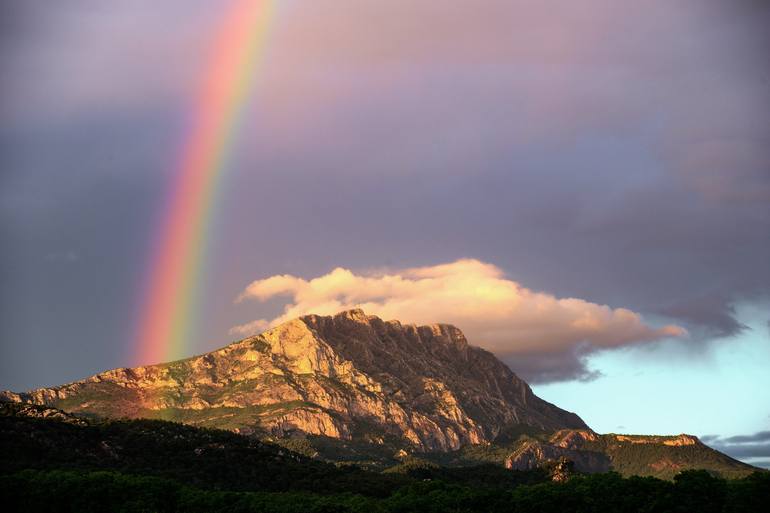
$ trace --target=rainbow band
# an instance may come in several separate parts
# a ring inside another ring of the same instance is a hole
[[[263,58],[267,34],[274,11],[275,0],[232,0],[214,43],[212,54],[198,95],[190,129],[181,153],[180,163],[174,175],[163,223],[160,228],[152,257],[150,278],[144,289],[144,300],[141,305],[136,345],[139,349],[139,363],[145,364],[171,360],[183,356],[190,337],[205,258],[217,192],[238,130],[240,117],[245,109],[258,67]]]

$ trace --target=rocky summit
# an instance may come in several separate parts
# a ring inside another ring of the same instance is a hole
[[[469,345],[461,330],[446,324],[418,326],[383,320],[357,309],[330,316],[307,315],[207,354],[165,364],[111,370],[72,384],[35,390],[22,394],[4,393],[6,399],[51,406],[73,413],[102,417],[155,418],[179,421],[198,426],[223,428],[242,433],[284,437],[305,434],[377,444],[391,443],[418,451],[450,451],[465,445],[489,443],[512,428],[527,427],[540,431],[554,431],[567,428],[588,429],[584,422],[575,414],[563,410],[537,397],[526,383],[488,351]]]

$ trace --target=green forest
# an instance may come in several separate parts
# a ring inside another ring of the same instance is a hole
[[[770,472],[758,472],[732,481],[702,470],[683,471],[670,480],[647,477],[624,477],[614,472],[586,475],[575,472],[567,462],[530,471],[511,471],[493,463],[451,468],[413,458],[384,472],[364,469],[356,465],[318,461],[280,446],[225,431],[199,428],[161,420],[116,420],[96,422],[17,416],[13,406],[6,404],[0,417],[0,491],[4,511],[49,512],[551,512],[758,512],[770,505]],[[552,481],[558,469],[562,482]]]
[[[367,490],[354,480],[348,483],[351,491],[326,493],[291,490],[291,483],[283,483],[291,491],[275,492],[265,491],[241,492],[193,487],[172,479],[107,471],[25,470],[0,476],[0,490],[6,511],[62,512],[132,512],[324,512],[426,512],[619,512],[739,512],[754,513],[765,510],[770,500],[770,473],[758,473],[742,479],[730,481],[714,477],[703,471],[684,471],[671,482],[649,477],[623,478],[615,473],[575,476],[564,483],[548,482],[507,486],[492,482],[485,485],[458,484],[438,479],[411,479],[381,498],[379,490]]]

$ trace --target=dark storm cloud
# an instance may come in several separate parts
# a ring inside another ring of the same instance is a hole
[[[537,384],[553,382],[574,380],[579,381],[591,381],[599,378],[603,375],[600,371],[587,369],[585,356],[573,351],[566,351],[558,354],[538,354],[530,356],[504,358],[505,363],[527,382],[531,384]]]
[[[212,13],[218,11],[217,3],[206,0],[158,3],[145,0],[116,0],[108,4],[93,0],[76,0],[64,3],[53,3],[42,0],[9,0],[2,4],[3,20],[13,27],[7,32],[3,32],[0,59],[1,82],[0,107],[4,119],[3,128],[14,129],[65,122],[101,115],[123,115],[127,112],[167,110],[178,98],[194,89],[196,74],[201,72],[199,57],[205,50]],[[184,21],[179,23],[181,11]]]
[[[146,259],[147,238],[162,195],[165,177],[155,156],[171,128],[155,115],[103,120],[74,120],[64,126],[55,124],[32,131],[0,134],[0,139],[5,144],[3,186],[0,190],[3,250],[0,254],[0,268],[4,273],[0,305],[0,371],[5,387],[24,388],[68,382],[105,369],[125,365],[129,350],[135,298],[141,284],[141,267]]]
[[[770,443],[770,431],[763,431],[750,435],[743,435],[728,437],[723,439],[723,442],[727,444],[740,444],[756,442]]]
[[[716,435],[708,435],[701,437],[702,441],[718,450],[738,459],[746,460],[752,464],[767,467],[767,458],[770,457],[770,431],[761,431],[756,433],[748,435],[740,435],[728,437],[723,437]]]
[[[211,268],[204,303],[209,317],[197,343],[200,350],[220,345],[229,326],[256,317],[253,305],[231,306],[231,300],[252,278],[287,272],[307,277],[327,272],[334,267],[419,266],[472,257],[498,265],[512,279],[532,289],[633,310],[688,327],[694,344],[743,331],[734,305],[770,295],[770,154],[767,2],[649,2],[619,5],[616,1],[320,1],[281,4],[251,110],[247,114],[215,224]],[[3,319],[3,386],[25,387],[80,377],[88,372],[124,363],[114,354],[127,352],[133,296],[144,271],[147,247],[203,59],[203,52],[222,4],[221,0],[169,1],[132,0],[55,2],[15,0],[3,3],[0,60],[3,245]],[[538,358],[509,362],[514,370],[536,382],[595,377],[580,354],[543,354]],[[85,350],[57,375],[55,363],[74,346]],[[79,256],[71,265],[55,265],[44,256],[71,251]]]
[[[716,447],[721,451],[737,459],[744,459],[763,458],[770,457],[770,444],[741,444],[739,445],[717,445]]]
[[[704,298],[697,298],[689,300],[682,304],[660,309],[662,314],[684,320],[694,325],[706,327],[714,337],[727,337],[738,334],[748,327],[734,319],[735,309],[727,298],[719,296],[715,294]]]
[[[363,35],[345,22],[357,12],[367,12],[367,1],[351,11],[326,13],[327,23],[338,28],[334,41],[324,44],[311,17],[299,22],[306,30],[296,43],[285,41],[275,74],[287,81],[297,105],[313,104],[296,124],[286,121],[286,133],[311,133],[324,148],[306,146],[311,166],[353,182],[371,212],[383,202],[383,218],[365,217],[378,234],[388,236],[384,222],[394,218],[384,202],[396,201],[441,248],[457,248],[445,225],[462,238],[466,250],[451,256],[477,256],[505,267],[514,278],[532,287],[672,317],[689,325],[694,341],[731,336],[744,328],[735,317],[734,304],[769,296],[770,288],[770,155],[768,76],[763,58],[768,48],[767,5],[743,3],[738,9],[693,3],[649,3],[638,11],[619,13],[610,2],[596,1],[577,10],[561,3],[554,15],[553,3],[494,2],[461,18],[451,16],[458,3],[432,20],[430,35],[418,29],[422,18],[407,20],[390,46],[382,46],[402,4],[378,10],[383,22]],[[318,68],[298,66],[310,46],[314,56],[354,73],[332,79]],[[384,185],[371,175],[378,172],[403,185],[390,195],[379,196],[376,190]],[[267,83],[265,98],[281,100]],[[289,168],[308,169],[308,163],[292,162]],[[396,228],[409,237],[409,226]],[[270,143],[281,146],[280,133]]]

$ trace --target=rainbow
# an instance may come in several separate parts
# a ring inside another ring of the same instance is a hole
[[[203,273],[212,215],[215,208],[217,194],[238,129],[240,115],[246,109],[255,76],[264,57],[267,35],[274,13],[276,0],[231,0],[213,42],[211,55],[206,65],[187,132],[165,203],[165,210],[150,256],[148,279],[142,290],[134,345],[138,350],[137,363],[146,364],[182,358],[190,343],[190,332],[195,318],[196,302]]]

